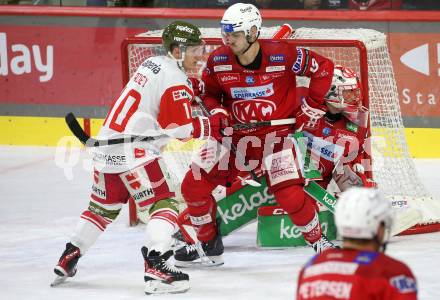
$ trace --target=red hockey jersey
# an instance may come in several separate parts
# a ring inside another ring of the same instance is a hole
[[[315,159],[319,156],[319,170],[324,178],[331,176],[336,164],[342,159],[342,163],[347,164],[359,163],[363,156],[365,149],[364,142],[368,132],[367,129],[353,123],[343,116],[335,117],[331,118],[326,116],[319,121],[318,129],[312,134],[308,132],[303,132],[308,139],[308,148],[312,151],[312,155]]]
[[[206,68],[203,73],[202,79],[205,85],[205,102],[212,105],[213,102],[222,103],[232,114],[234,123],[248,123],[254,121],[261,121],[288,118],[293,117],[300,105],[296,96],[296,76],[306,76],[311,78],[309,89],[309,97],[319,103],[324,103],[324,97],[328,91],[332,80],[334,66],[332,61],[312,51],[302,48],[298,48],[284,41],[260,40],[262,60],[259,69],[255,70],[245,68],[239,64],[236,57],[227,46],[221,46],[212,53],[208,59]],[[264,134],[275,129],[265,127],[252,132],[256,135]]]
[[[413,300],[417,299],[417,285],[416,280],[410,269],[403,263],[379,252],[360,251],[348,249],[330,249],[317,255],[306,264],[301,271],[298,279],[297,294],[297,300],[303,300],[307,299],[316,300],[348,299],[355,300]]]

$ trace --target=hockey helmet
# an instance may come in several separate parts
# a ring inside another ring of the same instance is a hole
[[[390,202],[383,197],[379,190],[371,188],[357,187],[353,187],[342,193],[336,204],[335,211],[335,221],[338,232],[340,236],[348,238],[361,239],[375,239],[380,223],[384,223],[387,234],[382,242],[385,243],[388,239],[389,234],[393,221],[393,217],[392,208]]]
[[[201,37],[201,33],[198,27],[190,23],[182,21],[175,21],[167,26],[163,31],[162,36],[162,41],[163,45],[167,52],[171,52],[174,47],[181,46],[185,47],[189,46],[193,46],[202,45],[203,41]]]
[[[251,28],[255,26],[257,30],[257,37],[259,36],[262,24],[262,20],[261,15],[257,7],[251,4],[235,3],[228,8],[225,12],[222,18],[221,23],[221,31],[224,43],[225,41],[225,36],[230,33],[244,31],[246,38],[249,39],[250,33]]]
[[[355,108],[359,108],[362,104],[362,92],[360,83],[359,78],[354,70],[339,65],[335,65],[334,72],[332,81],[331,86],[325,98],[327,104],[332,106],[335,108],[344,110],[350,107]]]

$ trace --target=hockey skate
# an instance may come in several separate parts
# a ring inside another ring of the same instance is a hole
[[[189,283],[189,276],[168,263],[167,261],[173,254],[172,249],[162,254],[154,250],[149,253],[147,247],[142,247],[141,251],[145,261],[145,272],[144,276],[145,284],[145,294],[152,294],[175,293],[182,293],[186,291],[190,288]]]
[[[328,239],[324,234],[322,234],[320,239],[313,243],[306,242],[315,250],[316,253],[320,253],[326,250],[326,249],[335,248],[339,248],[339,247],[335,245],[330,241]]]
[[[52,287],[56,286],[62,283],[69,277],[75,276],[77,270],[76,267],[78,261],[81,255],[79,248],[70,243],[66,243],[66,248],[59,260],[58,263],[54,269],[54,273],[58,276],[51,284]]]
[[[224,249],[221,236],[217,235],[215,238],[210,241],[206,242],[202,242],[198,241],[194,244],[189,244],[175,251],[174,257],[175,261],[175,266],[180,267],[203,266],[218,266],[224,263],[222,256]]]

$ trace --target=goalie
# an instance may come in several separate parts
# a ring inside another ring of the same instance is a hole
[[[342,192],[352,186],[374,187],[375,183],[367,177],[363,163],[369,160],[363,160],[368,152],[366,141],[369,137],[368,123],[369,117],[369,111],[363,104],[363,95],[359,79],[357,75],[352,69],[338,65],[336,65],[330,90],[325,97],[325,102],[328,109],[324,117],[318,120],[317,130],[311,131],[302,131],[307,138],[307,144],[312,156],[313,160],[319,163],[319,170],[323,178],[320,185],[326,188],[331,180],[335,182],[337,187],[336,192]]]

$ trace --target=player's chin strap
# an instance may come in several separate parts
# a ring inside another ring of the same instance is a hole
[[[243,51],[241,55],[245,54],[250,48],[258,39],[259,35],[260,37],[260,33],[259,31],[254,41],[252,42],[250,42],[250,35],[248,35],[247,34],[246,39],[249,44],[249,45],[244,52]]]
[[[186,51],[185,47],[179,46],[181,50],[181,58],[179,59],[175,58],[170,51],[167,52],[168,56],[174,60],[176,62],[180,69],[184,71],[183,62],[185,57]]]
[[[381,241],[380,239],[379,241],[378,235],[376,234],[373,239],[377,244],[378,242],[379,247],[379,251],[383,253],[385,253],[387,247],[391,232],[390,233],[390,229],[387,229],[385,228],[384,234]]]

